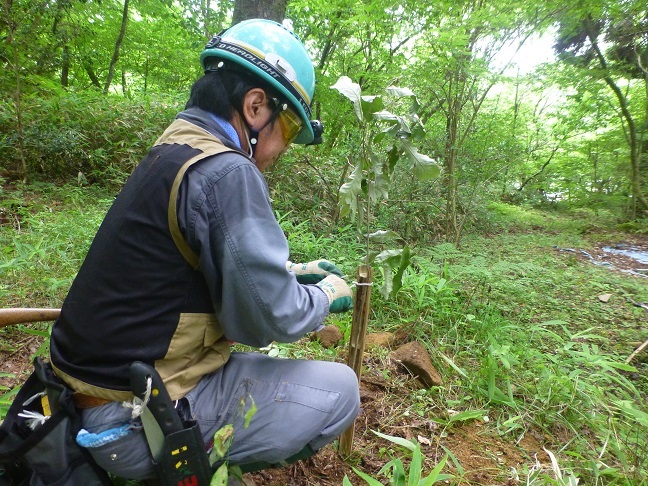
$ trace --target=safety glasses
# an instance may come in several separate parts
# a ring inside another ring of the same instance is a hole
[[[275,98],[270,98],[275,106],[273,117],[276,117],[280,125],[284,141],[287,147],[296,139],[302,128],[302,119],[289,107],[287,103],[283,103]]]

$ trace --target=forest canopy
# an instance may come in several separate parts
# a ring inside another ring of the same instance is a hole
[[[326,182],[326,197],[333,202],[357,155],[360,131],[347,100],[329,88],[346,75],[369,96],[381,96],[389,87],[408,88],[413,94],[420,131],[416,146],[442,168],[440,183],[412,181],[397,169],[390,189],[397,200],[409,200],[414,221],[425,227],[431,221],[414,201],[434,200],[437,230],[451,241],[458,241],[466,224],[489,201],[612,208],[619,221],[646,218],[648,166],[648,13],[643,1],[554,2],[468,1],[413,2],[292,0],[287,2],[139,1],[20,0],[6,3],[1,15],[0,76],[0,176],[8,180],[51,178],[104,184],[121,183],[159,132],[183,105],[192,82],[201,75],[197,56],[207,40],[251,9],[284,20],[307,45],[316,68],[317,82],[314,111],[326,124],[326,144],[308,154],[297,148],[287,158],[294,164],[307,160]],[[551,54],[533,50],[538,37],[553,46]],[[518,69],[517,60],[536,67],[532,71]]]

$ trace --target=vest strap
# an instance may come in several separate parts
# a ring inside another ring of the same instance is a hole
[[[236,150],[226,147],[219,139],[203,129],[184,120],[178,118],[169,127],[156,143],[155,145],[176,143],[188,145],[203,151],[183,164],[176,176],[173,183],[170,195],[168,209],[168,219],[170,231],[174,242],[185,259],[194,270],[198,269],[199,263],[199,258],[186,241],[179,227],[177,215],[177,199],[180,186],[186,172],[194,164],[208,157],[227,152],[242,153]]]

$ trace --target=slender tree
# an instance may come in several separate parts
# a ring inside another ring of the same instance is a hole
[[[110,87],[114,75],[115,67],[119,59],[120,49],[126,33],[128,21],[128,14],[129,0],[124,0],[121,26],[115,45],[106,80],[103,91],[107,93]]]
[[[629,166],[631,177],[632,208],[630,218],[648,215],[648,200],[646,195],[644,179],[648,176],[648,74],[643,66],[648,58],[648,23],[643,2],[610,2],[604,5],[600,3],[594,6],[581,2],[569,9],[562,18],[556,48],[563,60],[580,67],[583,74],[595,80],[602,80],[608,86],[617,102],[629,150]],[[631,85],[636,78],[643,82],[646,96],[638,97],[643,105],[641,109],[633,108],[628,89],[622,89],[622,84]]]

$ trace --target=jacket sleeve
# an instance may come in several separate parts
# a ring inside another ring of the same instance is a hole
[[[199,256],[201,270],[209,287],[216,313],[226,337],[231,340],[256,347],[266,346],[273,341],[291,342],[320,327],[329,310],[327,296],[316,286],[299,284],[294,275],[285,268],[289,253],[287,241],[273,213],[265,180],[256,167],[248,160],[240,156],[220,155],[199,165],[189,173],[181,189],[179,205],[179,222],[189,244]]]

